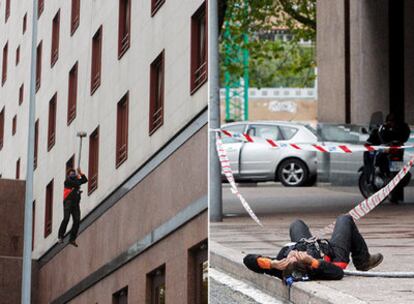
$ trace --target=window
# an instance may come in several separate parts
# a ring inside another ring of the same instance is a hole
[[[53,191],[54,185],[53,187],[54,182],[52,178],[52,181],[47,185],[46,189],[45,210],[45,217],[44,236],[45,238],[52,233],[52,227],[53,207]]]
[[[21,84],[20,88],[19,89],[19,104],[20,106],[23,102],[24,98],[24,84]]]
[[[36,92],[38,91],[41,85],[41,78],[42,60],[42,41],[38,44],[37,48],[36,67]]]
[[[97,31],[93,37],[92,46],[92,58],[91,63],[92,61],[91,74],[91,95],[94,95],[93,94],[100,85],[101,79],[101,67],[102,45],[102,25]]]
[[[27,27],[27,13],[26,13],[23,18],[22,31],[23,35],[26,31]]]
[[[52,34],[51,53],[51,66],[52,68],[58,59],[59,53],[59,42],[60,22],[60,10],[58,10],[58,11],[53,19],[52,26]]]
[[[6,0],[5,3],[5,21],[6,23],[10,15],[10,0]]]
[[[67,121],[67,125],[71,125],[70,124],[76,117],[77,96],[78,76],[78,62],[76,62],[72,68],[69,73],[68,94],[68,102]]]
[[[149,131],[150,135],[154,133],[163,123],[163,115],[164,93],[164,51],[151,63],[150,70],[150,94]]]
[[[116,146],[116,169],[127,159],[128,153],[128,109],[129,93],[127,92],[117,104],[117,123]]]
[[[32,219],[33,217],[32,224],[32,252],[34,248],[34,241],[35,237],[34,239],[35,233],[35,218],[36,218],[35,216],[36,212],[35,214],[36,208],[36,202],[34,199],[32,207]]]
[[[118,27],[119,25],[118,34],[118,58],[121,58],[123,54],[127,51],[130,45],[130,40],[131,30],[130,26],[131,18],[131,0],[119,0],[119,22]]]
[[[57,93],[55,93],[55,94],[52,98],[49,103],[49,112],[48,129],[48,133],[47,150],[50,151],[52,147],[53,147],[55,143],[56,131],[56,109]]]
[[[0,113],[0,151],[3,147],[4,141],[4,132],[5,114],[5,108],[3,107],[2,111]]]
[[[190,75],[191,82],[190,86],[191,94],[193,94],[200,86],[206,82],[207,78],[207,22],[206,5],[204,2],[201,6],[191,18],[191,77]]]
[[[191,249],[190,248],[189,255],[189,295],[189,303],[200,304],[208,304],[208,258],[207,241],[204,241]]]
[[[112,304],[127,304],[128,302],[128,286],[125,287],[113,294],[112,298],[113,298]]]
[[[44,9],[44,0],[38,0],[38,17],[39,19]]]
[[[246,124],[238,124],[234,125],[224,126],[223,129],[231,132],[240,133],[244,133],[246,129]],[[238,143],[242,142],[241,139],[237,138],[224,136],[221,141],[225,144],[232,143]]]
[[[298,131],[298,129],[296,128],[285,126],[279,126],[280,129],[284,140],[290,140]]]
[[[16,49],[16,56],[15,65],[17,66],[19,64],[20,58],[20,47],[19,45]]]
[[[35,126],[34,145],[34,169],[38,168],[37,167],[38,157],[38,151],[39,133],[39,119],[35,122]]]
[[[20,179],[20,157],[16,162],[16,175],[15,179],[17,180]]]
[[[155,14],[165,2],[165,0],[151,0],[151,16],[154,16]]]
[[[154,304],[165,304],[166,291],[165,276],[165,264],[157,269],[148,274],[147,275],[147,303]]]
[[[7,78],[7,72],[8,54],[8,42],[6,42],[5,46],[3,48],[2,66],[2,84],[3,86]]]
[[[282,140],[283,138],[282,137],[278,126],[270,125],[252,125],[248,131],[248,135],[260,137],[266,139],[278,140]]]
[[[16,114],[13,118],[12,123],[12,135],[14,136],[16,134],[17,128],[17,116]]]
[[[98,180],[99,158],[99,127],[97,127],[94,132],[90,135],[89,142],[89,153],[88,176],[88,194],[91,194],[98,186]]]
[[[78,27],[80,22],[80,0],[72,0],[71,5],[71,34],[72,36]]]

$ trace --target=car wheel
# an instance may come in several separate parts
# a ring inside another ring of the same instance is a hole
[[[308,179],[309,171],[306,165],[303,161],[296,159],[286,159],[280,164],[277,172],[277,176],[279,180],[284,186],[291,187],[297,187],[305,185]]]

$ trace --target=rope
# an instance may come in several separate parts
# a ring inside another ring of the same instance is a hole
[[[344,270],[344,274],[348,276],[372,277],[395,278],[414,278],[414,272],[368,272],[358,271]]]

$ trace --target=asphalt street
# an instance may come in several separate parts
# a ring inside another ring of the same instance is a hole
[[[254,184],[250,185],[239,185],[240,192],[245,198],[253,210],[258,215],[268,215],[300,213],[314,214],[327,213],[335,213],[340,214],[348,211],[359,203],[364,199],[357,187],[333,187],[326,185],[315,187],[285,187],[278,183],[261,183],[256,186]],[[247,215],[236,195],[232,194],[228,185],[224,183],[223,188],[223,211],[226,216],[240,216]],[[405,202],[402,204],[414,204],[414,187],[407,187],[405,193]],[[384,204],[389,204],[385,201]]]
[[[251,287],[248,283],[235,279],[235,278],[215,269],[210,269],[210,290],[209,303],[213,304],[281,304],[286,303],[262,292],[255,288]]]
[[[236,292],[231,288],[226,285],[219,283],[215,279],[210,279],[211,293],[210,291],[209,304],[224,304],[222,303],[230,304],[260,304],[249,297],[248,297],[240,293]]]

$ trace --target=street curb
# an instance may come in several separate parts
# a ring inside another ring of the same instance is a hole
[[[210,267],[220,269],[238,279],[248,282],[267,294],[286,300],[293,304],[302,304],[304,303],[311,304],[367,304],[367,302],[358,299],[350,295],[342,293],[336,290],[323,285],[317,282],[302,282],[295,283],[290,290],[283,284],[282,280],[271,276],[259,274],[249,270],[244,266],[242,262],[244,255],[240,252],[210,240],[209,248],[210,250]]]

